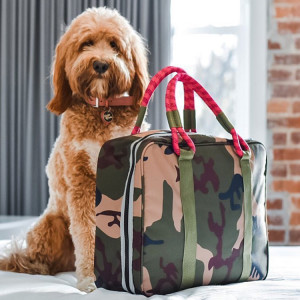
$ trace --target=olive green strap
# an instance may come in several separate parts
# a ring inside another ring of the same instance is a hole
[[[188,129],[196,129],[196,121],[195,110],[190,110],[190,128]]]
[[[183,258],[182,269],[182,276],[181,289],[191,288],[194,284],[196,265],[197,231],[196,216],[195,204],[194,185],[193,176],[192,161],[194,154],[193,150],[188,150],[180,149],[179,163],[180,175],[180,193],[182,204],[184,223],[185,238]]]
[[[196,129],[196,127],[195,110],[184,110],[184,129],[188,130],[191,129]],[[182,125],[180,117],[178,110],[173,110],[175,111],[167,111],[167,117],[171,128],[172,127],[182,127]],[[136,122],[136,126],[141,127],[143,121],[147,110],[147,107],[141,106],[138,115]]]
[[[190,110],[188,110],[184,109],[183,114],[184,125],[184,129],[187,130],[191,129],[191,125]]]
[[[220,112],[216,117],[216,118],[218,121],[222,126],[228,133],[231,133],[231,131],[234,127],[233,126],[224,113],[225,112]]]
[[[251,151],[244,152],[243,156],[240,161],[243,179],[244,191],[244,204],[243,202],[244,208],[244,241],[243,264],[243,270],[239,281],[246,281],[250,276],[252,263],[251,259],[252,245],[252,197],[251,174],[250,161],[251,155]]]
[[[140,106],[140,107],[136,123],[135,127],[136,126],[141,127],[143,121],[147,110],[147,107],[143,106]]]
[[[183,117],[184,115],[184,128],[185,130],[196,129],[196,121],[195,110],[193,110],[185,109],[184,112]],[[231,129],[235,128],[233,126],[224,113],[225,112],[220,112],[216,117],[217,120],[228,133],[231,133]]]
[[[166,113],[168,121],[170,128],[175,128],[182,127],[182,125],[180,115],[178,111],[179,110],[175,110],[173,111],[167,111]]]
[[[183,113],[184,121],[184,128],[185,130],[196,129],[196,125],[195,110],[185,109],[184,110],[184,115]]]

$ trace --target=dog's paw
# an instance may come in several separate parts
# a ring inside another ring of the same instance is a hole
[[[96,289],[96,286],[94,282],[94,278],[92,277],[87,277],[81,280],[78,280],[77,287],[80,290],[89,293]]]

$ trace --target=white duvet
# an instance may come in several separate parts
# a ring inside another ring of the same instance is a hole
[[[267,280],[233,284],[222,286],[209,286],[193,288],[176,293],[163,296],[153,296],[148,299],[168,299],[172,300],[191,299],[218,299],[222,300],[241,299],[300,299],[300,247],[270,247],[270,265],[269,274]],[[99,289],[89,294],[84,293],[76,289],[76,278],[75,273],[71,272],[61,273],[55,276],[33,275],[4,272],[0,271],[0,300],[56,300],[60,299],[69,300],[83,299],[92,300],[122,300],[132,300],[147,299],[146,297],[139,295],[133,295],[126,293],[109,291],[104,289]],[[4,243],[4,241],[0,241],[0,248]]]

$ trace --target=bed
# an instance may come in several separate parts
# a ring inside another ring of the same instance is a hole
[[[89,300],[98,299],[113,300],[166,299],[175,300],[188,299],[193,300],[204,299],[208,300],[217,299],[227,299],[225,300],[237,299],[300,299],[300,247],[286,247],[272,246],[270,249],[270,266],[268,278],[264,281],[257,281],[226,285],[224,286],[213,286],[199,287],[163,296],[153,296],[149,298],[139,295],[133,295],[125,293],[109,291],[104,289],[99,289],[89,294],[87,294],[76,289],[76,277],[74,272],[70,272],[60,273],[55,276],[33,275],[13,273],[0,271],[0,300],[12,300],[16,299],[20,300],[48,300],[59,299],[68,300],[85,299]],[[5,239],[10,232],[16,232],[18,226],[17,221],[24,228],[24,221],[17,220],[13,222],[1,222],[0,227],[0,250],[10,241]],[[25,219],[26,224],[36,219]]]

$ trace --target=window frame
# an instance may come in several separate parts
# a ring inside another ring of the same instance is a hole
[[[237,78],[238,82],[237,86],[238,88],[237,94],[239,99],[243,99],[246,101],[237,101],[237,128],[246,128],[242,124],[246,122],[248,130],[247,132],[240,132],[240,134],[246,138],[251,138],[261,142],[266,145],[267,141],[267,126],[266,122],[267,118],[266,112],[267,104],[267,19],[267,0],[241,0],[241,14],[242,18],[241,22],[239,38],[238,49],[239,63],[243,64],[238,70]],[[248,34],[244,35],[245,31]]]
[[[251,63],[249,67],[249,92],[250,98],[249,105],[249,131],[251,138],[259,141],[266,145],[267,141],[267,64],[267,0],[248,0],[250,7],[250,15],[249,22],[250,20],[249,61]]]
[[[236,26],[226,26],[222,27],[206,26],[206,27],[177,30],[175,34],[235,34],[238,38],[237,52],[239,67],[237,70],[237,92],[236,111],[235,116],[236,120],[234,124],[240,135],[246,138],[252,138],[266,144],[267,129],[266,124],[266,105],[267,99],[266,95],[267,83],[266,69],[267,21],[267,0],[240,0],[241,20],[241,24]],[[173,27],[172,38],[175,33]]]

